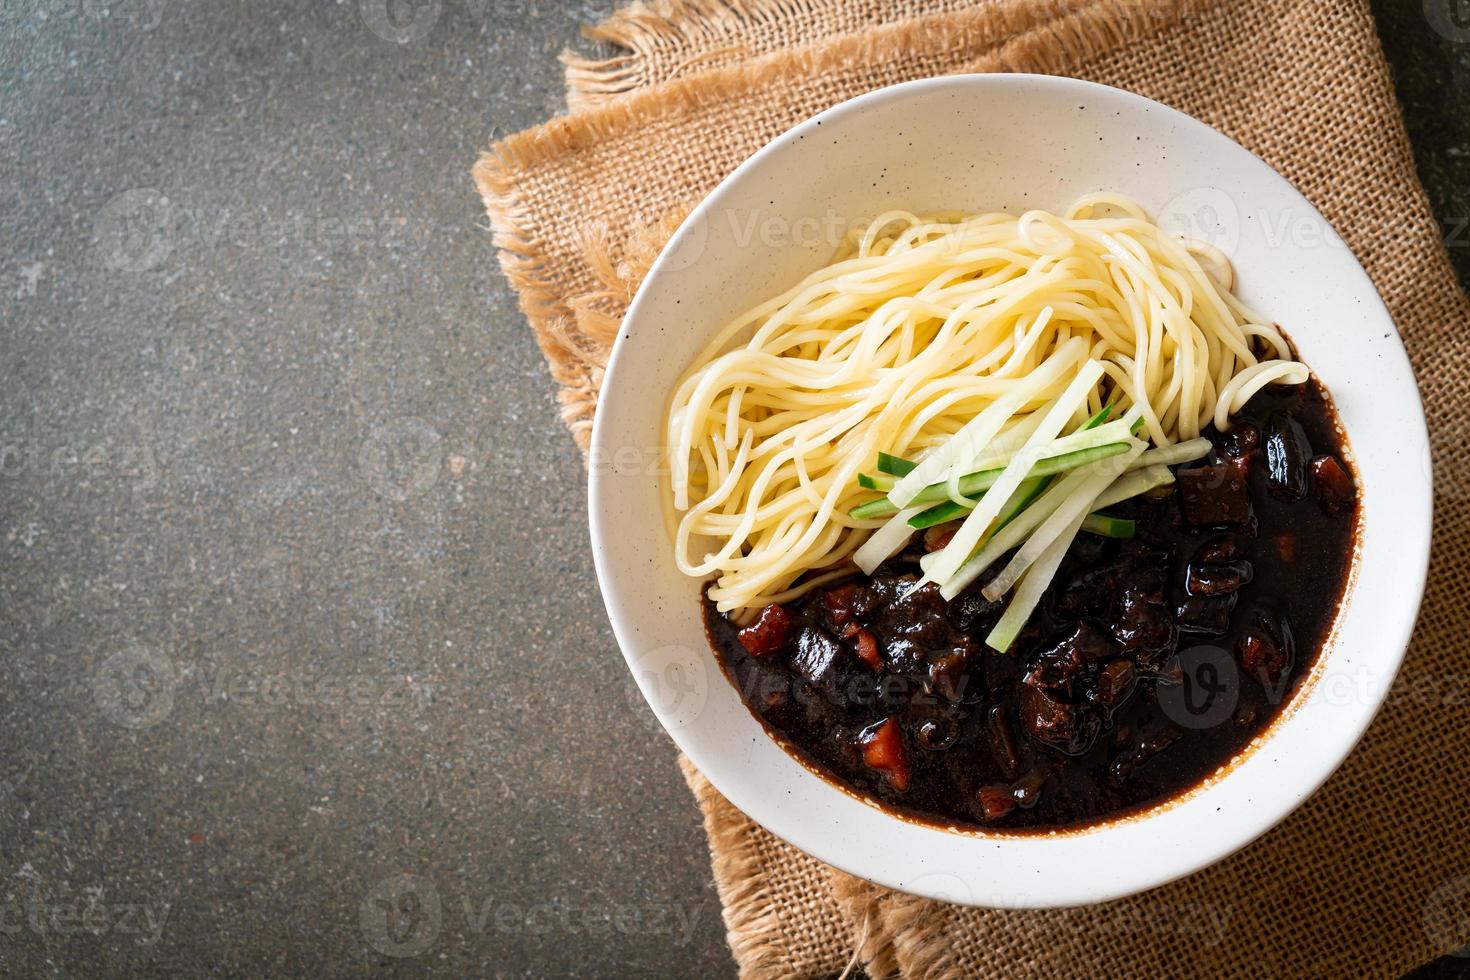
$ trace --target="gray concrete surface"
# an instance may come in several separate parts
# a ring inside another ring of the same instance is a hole
[[[637,698],[608,631],[589,562],[582,475],[538,353],[498,270],[466,170],[489,137],[534,124],[560,107],[558,52],[600,5],[496,0],[426,0],[385,20],[383,2],[188,4],[159,0],[19,0],[0,9],[0,466],[0,975],[226,974],[723,975],[732,972],[696,812],[673,766],[674,751]],[[1413,1],[1381,5],[1422,156],[1448,232],[1467,215],[1466,37],[1430,25]],[[1462,225],[1456,261],[1469,271]]]
[[[357,3],[194,4],[72,1],[5,9],[0,29],[5,88],[0,154],[4,161],[0,525],[0,973],[174,971],[356,975],[369,968],[450,974],[717,974],[731,970],[695,808],[612,643],[590,566],[579,459],[558,420],[543,362],[498,271],[467,169],[491,135],[531,125],[559,109],[559,52],[591,11],[583,4],[446,3],[424,36],[401,44],[374,34]]]

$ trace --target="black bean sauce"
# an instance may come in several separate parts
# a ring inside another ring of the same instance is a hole
[[[1134,499],[1108,511],[1137,521],[1137,535],[1126,541],[1079,534],[1041,605],[1008,654],[998,654],[983,643],[1004,607],[981,596],[984,579],[947,604],[932,585],[902,599],[917,576],[926,534],[872,575],[832,584],[784,607],[770,607],[744,632],[705,604],[707,632],[727,674],[752,712],[793,752],[834,780],[909,816],[932,822],[1015,832],[1079,826],[1140,810],[1190,789],[1237,755],[1288,703],[1330,631],[1350,568],[1357,520],[1356,495],[1329,400],[1315,380],[1305,386],[1268,388],[1251,400],[1227,433],[1207,432],[1216,452],[1176,471],[1177,483],[1160,497]]]

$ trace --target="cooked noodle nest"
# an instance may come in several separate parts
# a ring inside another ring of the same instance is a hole
[[[1002,434],[1019,428],[1066,389],[1090,360],[1100,363],[1104,374],[1087,399],[1087,415],[1113,403],[1119,411],[1136,407],[1144,423],[1139,437],[1161,447],[1196,437],[1212,423],[1219,429],[1265,384],[1303,384],[1309,375],[1279,331],[1231,294],[1234,276],[1226,256],[1206,244],[1173,237],[1153,223],[1137,204],[1115,194],[1092,194],[1059,215],[1046,212],[920,215],[889,211],[846,239],[832,263],[729,323],[710,342],[675,388],[666,416],[671,473],[664,495],[680,571],[697,578],[716,578],[707,595],[721,611],[736,613],[791,599],[852,571],[851,555],[882,521],[854,519],[848,511],[874,496],[856,483],[880,451],[917,459],[950,439],[977,414],[1007,397],[1018,404]]]

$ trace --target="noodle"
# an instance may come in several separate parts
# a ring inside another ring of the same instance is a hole
[[[680,570],[693,577],[718,576],[707,595],[724,612],[793,599],[848,570],[853,553],[882,521],[852,519],[848,511],[873,496],[855,481],[881,452],[920,458],[993,405],[1016,403],[997,438],[1024,438],[1026,421],[1075,381],[1089,359],[1102,363],[1102,377],[1086,399],[1089,414],[1109,403],[1140,410],[1144,437],[1159,447],[1194,438],[1209,424],[1224,430],[1233,414],[1266,384],[1302,384],[1309,377],[1280,332],[1231,295],[1235,276],[1226,257],[1210,245],[1174,238],[1152,223],[1137,205],[1113,194],[1094,194],[1077,201],[1063,216],[1046,213],[920,216],[897,210],[883,214],[840,246],[835,262],[722,328],[675,389],[666,420],[672,475],[665,498]],[[947,493],[960,500],[956,472]]]

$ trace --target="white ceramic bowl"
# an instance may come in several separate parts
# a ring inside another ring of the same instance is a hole
[[[878,91],[837,106],[776,139],[725,180],[675,235],[632,304],[605,379],[593,440],[590,517],[597,572],[617,639],[650,705],[675,742],[730,801],[774,834],[843,871],[904,891],[969,904],[1002,907],[1070,906],[1116,898],[1168,882],[1224,858],[1280,821],[1327,779],[1363,734],[1393,680],[1417,614],[1427,569],[1433,496],[1427,438],[1417,387],[1396,330],[1370,281],[1318,212],[1270,167],[1224,136],[1179,112],[1119,90],[1059,77],[974,75],[927,80]],[[1139,200],[1161,223],[1211,241],[1234,258],[1242,298],[1283,325],[1335,399],[1359,471],[1364,522],[1355,576],[1332,639],[1291,707],[1240,760],[1191,795],[1135,817],[1084,830],[1041,836],[1010,836],[948,831],[901,820],[826,782],[782,751],[745,707],[705,643],[698,602],[700,585],[677,572],[659,504],[661,421],[670,389],[714,329],[828,262],[840,232],[893,206],[918,211],[1059,209],[1086,191],[1116,190]]]

